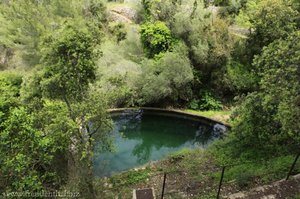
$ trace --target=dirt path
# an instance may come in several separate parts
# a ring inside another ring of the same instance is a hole
[[[227,197],[229,199],[282,199],[291,197],[297,195],[295,194],[300,194],[300,174],[298,174],[287,181],[283,180],[278,181],[271,184],[254,188],[247,192],[241,192],[233,194]]]

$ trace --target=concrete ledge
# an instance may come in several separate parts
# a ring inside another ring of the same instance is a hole
[[[206,124],[211,125],[217,124],[215,123],[221,124],[225,126],[230,129],[232,127],[228,124],[223,122],[207,117],[195,114],[182,111],[178,110],[168,109],[157,108],[143,107],[139,107],[135,108],[122,108],[110,109],[107,111],[114,115],[116,115],[124,112],[125,111],[135,111],[142,110],[147,114],[155,113],[157,114],[176,117],[187,119],[190,119],[203,122]]]

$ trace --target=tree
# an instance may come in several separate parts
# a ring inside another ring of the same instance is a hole
[[[157,21],[153,23],[152,22],[148,22],[142,25],[140,29],[141,36],[141,40],[144,47],[144,49],[149,58],[152,58],[162,52],[165,52],[169,50],[174,42],[174,38],[172,37],[171,32],[167,26],[162,22],[161,21]]]
[[[66,178],[62,172],[63,166],[61,161],[64,153],[68,145],[68,137],[70,132],[70,123],[65,115],[67,108],[61,103],[46,103],[40,112],[32,112],[30,108],[25,107],[20,97],[20,91],[22,80],[22,76],[12,73],[8,73],[2,72],[0,78],[1,91],[0,104],[0,113],[1,117],[0,124],[0,160],[1,164],[0,187],[1,192],[22,191],[26,191],[30,190],[35,191],[57,188],[64,182]],[[58,164],[60,167],[54,166]]]
[[[172,17],[167,17],[168,21],[166,24],[170,24],[170,28],[175,37],[183,40],[188,47],[189,51],[189,57],[194,67],[201,73],[203,77],[206,77],[205,82],[210,81],[211,74],[214,70],[219,69],[224,65],[229,58],[232,50],[232,39],[230,36],[228,29],[228,24],[226,21],[213,16],[211,12],[204,8],[203,2],[199,1],[179,1],[175,3],[177,12],[174,13]],[[165,1],[160,1],[161,4],[166,3]],[[173,12],[169,12],[170,15]]]
[[[299,72],[300,60],[300,32],[296,31],[289,36],[286,40],[282,39],[276,41],[263,49],[261,56],[256,57],[254,64],[260,72],[261,79],[260,86],[264,95],[264,102],[265,106],[273,107],[275,109],[273,113],[276,117],[275,119],[280,125],[282,133],[285,133],[295,140],[299,142],[300,140],[299,128],[298,119],[300,119],[300,96],[299,92],[300,86],[300,76]]]
[[[95,63],[94,61],[97,55],[94,53],[93,38],[86,28],[79,29],[73,24],[67,23],[58,31],[54,35],[47,38],[44,44],[45,48],[43,50],[44,55],[43,59],[45,67],[42,81],[41,82],[41,86],[45,96],[51,97],[53,99],[59,99],[63,100],[69,105],[71,100],[75,101],[83,99],[90,82],[92,82],[95,78]]]
[[[265,155],[271,155],[277,153],[285,153],[288,146],[291,150],[300,143],[299,125],[300,113],[299,99],[300,79],[299,71],[300,61],[300,32],[296,31],[285,40],[281,39],[275,41],[263,49],[261,55],[256,57],[253,64],[259,69],[261,79],[259,85],[259,91],[251,93],[246,97],[236,113],[236,125],[233,130],[240,147],[241,146],[248,150],[257,150],[261,149],[261,153],[270,153]],[[284,144],[286,150],[281,150]]]
[[[257,6],[257,10],[250,16],[250,23],[252,24],[251,29],[253,30],[249,37],[248,43],[249,55],[251,60],[255,54],[256,55],[259,54],[264,46],[266,46],[271,43],[277,39],[284,38],[288,36],[292,32],[296,29],[296,20],[299,13],[290,6],[287,1],[281,0],[264,0],[259,2]]]
[[[22,82],[22,76],[14,73],[1,72],[3,73],[0,73],[0,94],[1,92],[0,101],[0,124],[6,120],[8,118],[11,107],[12,108],[19,106],[20,102],[18,98],[20,94],[20,90]],[[0,129],[1,131],[1,126]]]
[[[223,82],[218,82],[222,89],[222,86],[226,86],[232,92],[236,94],[245,93],[256,90],[258,86],[258,80],[256,76],[250,71],[249,70],[250,67],[246,65],[246,66],[239,62],[237,61],[231,60],[227,63],[226,68],[226,72],[223,76]]]
[[[94,0],[88,1],[80,0],[76,0],[68,2],[57,0],[48,1],[26,0],[17,0],[13,1],[0,1],[0,22],[4,25],[0,27],[0,45],[6,48],[12,49],[14,56],[12,56],[12,62],[18,67],[32,68],[39,63],[43,53],[41,51],[43,38],[50,32],[54,32],[60,28],[64,21],[71,19],[75,21],[86,21],[89,25],[89,29],[98,39],[98,35],[106,21],[106,8],[101,0]]]
[[[170,1],[168,0],[164,1],[158,0],[160,1],[154,1],[144,0],[142,1],[145,12],[147,16],[145,17],[149,20],[162,21],[164,21],[169,28],[170,26],[170,22],[171,22],[173,17],[176,12],[178,12],[178,5],[179,1],[175,0],[176,1]]]
[[[64,156],[58,156],[64,153],[68,147],[69,136],[71,131],[63,131],[67,129],[71,130],[67,117],[61,117],[64,110],[61,105],[51,112],[50,109],[52,105],[45,105],[42,116],[48,116],[48,121],[43,124],[45,128],[38,128],[37,123],[41,123],[40,118],[41,114],[31,114],[25,107],[21,106],[11,109],[9,116],[1,125],[2,131],[0,135],[1,175],[1,189],[3,192],[20,191],[39,191],[53,189],[57,189],[65,182],[66,178],[62,172],[64,169],[65,165],[63,165]],[[45,121],[46,117],[41,119]]]
[[[146,60],[142,63],[143,67],[143,72],[137,80],[135,84],[135,91],[139,94],[139,98],[138,103],[142,105],[147,104],[162,102],[177,102],[180,100],[186,101],[189,99],[191,82],[193,78],[193,73],[192,68],[188,59],[186,53],[182,53],[176,52],[169,52],[162,54],[158,60]]]
[[[53,1],[18,0],[14,1],[2,1],[0,7],[1,15],[0,19],[5,25],[1,27],[1,32],[5,33],[5,37],[0,40],[0,43],[6,46],[12,48],[16,52],[20,53],[22,58],[21,61],[29,67],[33,67],[35,65],[39,63],[41,56],[40,49],[41,51],[41,41],[43,36],[49,31],[53,31],[59,26],[59,22],[65,17],[70,17],[76,12],[75,9],[71,11],[69,4],[65,4],[55,0]]]
[[[106,148],[110,146],[110,141],[105,131],[110,125],[106,112],[106,105],[104,99],[100,100],[103,96],[97,91],[91,90],[90,85],[95,79],[95,60],[99,54],[96,49],[98,38],[93,37],[88,30],[88,27],[83,24],[78,28],[78,20],[76,25],[72,23],[67,22],[55,33],[46,38],[43,44],[43,53],[42,64],[39,71],[35,73],[33,77],[25,85],[24,91],[28,90],[26,86],[33,86],[33,92],[31,92],[24,98],[28,100],[35,99],[39,102],[40,106],[31,106],[34,112],[41,116],[41,118],[48,118],[43,114],[47,101],[61,103],[63,104],[67,111],[57,110],[60,117],[65,118],[65,123],[70,125],[65,127],[60,125],[60,121],[56,120],[49,124],[43,120],[38,124],[39,128],[51,133],[60,132],[72,132],[68,137],[68,152],[69,156],[68,173],[73,181],[68,183],[74,184],[80,191],[82,197],[90,198],[94,197],[94,193],[92,181],[93,177],[92,168],[92,160],[94,148],[94,142],[97,137],[100,137],[99,142],[101,147]],[[50,129],[45,130],[49,125]]]
[[[187,47],[188,51],[188,57],[194,69],[194,81],[193,88],[196,98],[200,94],[199,90],[208,85],[216,85],[216,79],[222,79],[223,74],[217,72],[222,71],[228,60],[230,59],[233,46],[233,40],[228,30],[229,25],[226,21],[215,16],[213,14],[210,10],[205,8],[203,1],[197,0],[189,0],[185,1],[175,0],[168,0],[164,1],[158,0],[160,1],[144,1],[144,5],[148,10],[149,20],[148,18],[149,23],[157,21],[163,21],[170,30],[174,38],[176,38],[176,43],[183,41]],[[142,31],[142,41],[145,47],[151,46],[147,40],[150,38],[153,42],[155,37],[149,34],[144,40]],[[173,51],[173,49],[169,47],[169,51]],[[148,42],[145,45],[145,40]],[[147,56],[150,58],[154,56]]]

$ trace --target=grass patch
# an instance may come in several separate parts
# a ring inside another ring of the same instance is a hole
[[[196,197],[196,199],[215,199],[217,195],[217,193],[215,192],[212,192],[208,193],[202,194]]]
[[[199,115],[205,116],[208,117],[212,117],[218,115],[226,116],[226,115],[230,116],[231,112],[232,111],[223,111],[225,110],[217,111],[201,111],[189,109],[185,109],[184,111]]]
[[[240,164],[235,166],[230,166],[226,167],[224,178],[224,182],[236,182],[239,187],[242,188],[246,187],[260,183],[267,184],[273,181],[279,180],[285,178],[295,157],[290,155],[288,156],[283,156],[271,159],[267,161],[259,163],[258,162],[254,163],[249,162],[249,163]],[[300,172],[300,162],[298,162],[294,170],[294,174]],[[216,179],[220,179],[220,172],[215,172],[212,176]]]
[[[188,186],[192,187],[193,198],[205,199],[217,197],[215,196],[221,173],[221,167],[214,158],[214,154],[209,151],[201,149],[194,149],[184,148],[179,151],[172,153],[164,160],[156,162],[155,164],[140,170],[130,170],[121,174],[117,174],[104,181],[113,186],[105,186],[110,188],[102,188],[107,191],[99,193],[103,198],[110,198],[110,196],[117,196],[121,198],[131,198],[132,188],[145,187],[154,187],[155,190],[161,190],[162,178],[164,172],[171,172],[167,174],[167,178],[169,185],[169,189],[176,190],[178,194],[174,193],[170,194],[170,198],[182,198],[180,193],[186,193],[186,187]],[[229,163],[233,166],[227,166],[225,172],[223,184],[223,194],[228,190],[232,193],[262,185],[285,178],[290,167],[295,157],[294,155],[284,155],[277,157],[269,158],[262,162],[250,162],[237,165],[233,165],[231,164],[238,163],[238,159],[233,159]],[[300,160],[296,166],[293,174],[300,172]]]
[[[300,194],[298,194],[294,196],[289,198],[290,199],[300,199]]]
[[[221,121],[221,122],[225,122],[226,123],[231,124],[230,117],[230,116],[232,112],[230,111],[223,111],[225,110],[217,111],[199,111],[190,109],[186,109],[183,111],[190,113],[206,117]]]
[[[146,169],[132,170],[130,170],[126,172],[119,174],[113,175],[110,179],[110,181],[113,185],[113,187],[124,187],[137,184],[146,181],[148,177],[149,178],[151,171],[152,170],[148,167],[144,168]]]
[[[172,162],[176,162],[177,160],[181,160],[186,156],[192,153],[193,153],[193,149],[188,148],[184,148],[180,150],[172,153],[168,156],[168,159],[172,160],[170,161]]]
[[[171,172],[181,170],[189,170],[195,166],[193,165],[198,165],[200,162],[198,158],[196,157],[199,156],[202,152],[203,151],[196,149],[184,148],[180,150],[171,154],[167,157],[168,161],[171,163],[168,167],[164,169],[164,172]]]
[[[209,163],[209,157],[208,157],[206,152],[202,149],[193,149],[185,148],[170,155],[169,155],[168,159],[171,164],[163,171],[167,172],[178,171],[182,171],[188,173],[190,177],[197,181],[201,181],[205,176],[206,168],[204,168],[207,163],[208,161]]]

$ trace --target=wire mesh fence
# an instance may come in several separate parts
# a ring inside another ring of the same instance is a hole
[[[215,172],[207,171],[186,171],[180,170],[169,172],[156,173],[155,175],[159,177],[161,184],[156,190],[155,194],[157,199],[180,198],[187,198],[192,197],[195,195],[204,195],[210,198],[220,198],[224,194],[221,192],[232,193],[239,192],[245,182],[245,186],[249,181],[253,181],[255,185],[267,183],[269,179],[284,179],[288,180],[290,176],[300,172],[300,163],[299,159],[300,155],[300,150],[294,157],[292,162],[289,162],[285,165],[280,165],[279,169],[280,171],[272,169],[268,170],[267,168],[279,166],[264,160],[241,162],[232,164],[220,165]],[[255,171],[255,169],[251,169],[251,165],[262,165],[264,172]],[[235,175],[231,175],[234,171]],[[247,165],[250,165],[248,168]],[[193,175],[189,174],[193,173]]]
[[[177,167],[177,162],[172,163],[172,167],[160,168],[154,173],[151,171],[147,177],[146,175],[147,180],[137,186],[135,185],[120,184],[120,182],[125,183],[129,182],[126,180],[121,180],[118,184],[111,187],[110,190],[115,190],[111,193],[118,193],[119,187],[132,187],[133,189],[152,188],[155,193],[156,199],[183,198],[221,198],[242,191],[240,190],[246,191],[253,188],[279,180],[286,179],[286,180],[290,179],[290,176],[300,173],[300,150],[298,153],[293,155],[276,157],[266,160],[239,162],[221,165],[215,165],[215,162],[208,162],[212,165],[206,165],[202,166],[198,165],[192,169],[188,169],[184,167]],[[120,192],[119,198],[124,198]],[[179,160],[178,165],[181,165]],[[143,172],[143,170],[136,172]],[[126,177],[121,179],[127,179]]]

